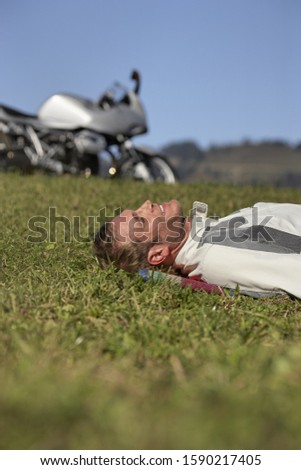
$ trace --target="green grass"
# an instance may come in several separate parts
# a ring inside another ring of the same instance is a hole
[[[86,223],[86,216],[97,216],[101,208],[106,206],[108,214],[116,207],[135,207],[148,198],[159,201],[175,197],[181,201],[186,213],[195,199],[208,201],[211,214],[223,215],[259,200],[301,202],[301,191],[260,187],[240,187],[197,184],[169,186],[138,183],[51,177],[37,175],[26,177],[14,174],[1,174],[0,178],[1,224],[0,249],[1,253],[0,292],[0,449],[202,449],[278,449],[296,449],[301,447],[301,341],[301,302],[287,298],[256,300],[240,296],[231,298],[197,292],[167,284],[152,284],[122,272],[102,272],[92,257],[92,243],[64,242],[62,224],[57,224],[57,243],[28,243],[28,220],[35,215],[48,216],[49,207],[56,207],[58,214],[68,217],[81,216],[81,234],[92,232]]]

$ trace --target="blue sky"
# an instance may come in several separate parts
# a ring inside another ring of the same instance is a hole
[[[34,113],[45,98],[55,92],[65,91],[96,99],[115,79],[128,85],[130,71],[135,67],[141,71],[143,81],[141,95],[149,119],[149,134],[137,138],[137,143],[151,145],[158,148],[168,143],[191,139],[204,148],[212,144],[232,143],[247,139],[258,142],[263,139],[282,139],[292,144],[301,143],[301,0],[38,0],[2,0],[0,37],[1,52],[0,102]]]

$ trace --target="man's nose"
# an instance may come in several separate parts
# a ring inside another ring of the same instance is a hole
[[[137,209],[137,212],[141,212],[142,211],[151,209],[151,204],[150,200],[146,200],[140,207],[141,208]]]

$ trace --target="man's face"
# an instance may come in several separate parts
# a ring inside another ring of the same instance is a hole
[[[184,229],[184,220],[180,204],[175,199],[168,202],[158,203],[152,203],[148,199],[136,210],[125,209],[121,214],[112,220],[115,240],[120,244],[130,242],[147,242],[154,241],[172,246],[177,244],[183,239],[185,234]]]

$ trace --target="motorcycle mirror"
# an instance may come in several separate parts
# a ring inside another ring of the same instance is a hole
[[[134,89],[134,91],[137,95],[139,93],[141,82],[141,78],[140,74],[137,70],[133,70],[130,78],[136,82]]]

